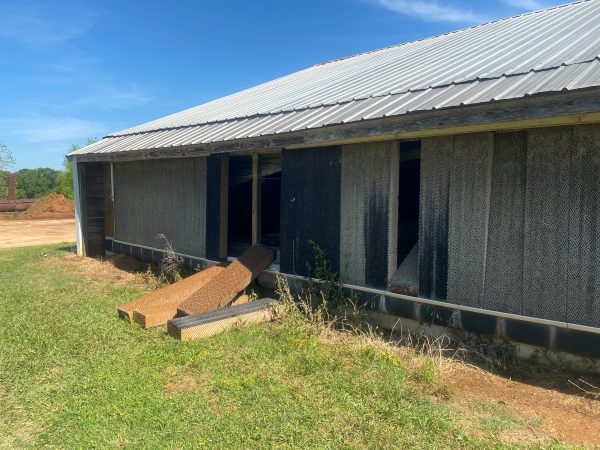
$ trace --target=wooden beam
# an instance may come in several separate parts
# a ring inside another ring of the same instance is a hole
[[[223,154],[220,158],[220,205],[219,212],[220,218],[219,222],[220,226],[219,235],[219,258],[223,259],[228,257],[228,213],[229,173],[229,155]]]
[[[252,157],[252,231],[252,245],[260,244],[261,238],[261,203],[262,183],[260,169],[260,158],[258,154],[253,154]]]

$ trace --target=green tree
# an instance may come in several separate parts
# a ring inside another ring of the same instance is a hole
[[[74,200],[73,170],[73,163],[65,159],[64,163],[63,163],[65,170],[60,172],[58,176],[58,183],[57,192],[63,195],[70,200]]]
[[[0,171],[0,199],[4,199],[7,198],[8,192],[8,174],[9,172],[1,170]]]
[[[7,176],[9,172],[8,171],[15,163],[14,158],[7,145],[0,143],[0,198],[7,198],[8,183]]]
[[[6,144],[0,143],[0,171],[6,171],[13,166],[14,166],[15,162],[14,158],[11,152]]]
[[[59,171],[49,168],[39,168],[35,169],[23,169],[17,172],[17,185],[16,194],[17,198],[37,198],[56,192],[59,182],[58,183]]]
[[[72,200],[74,199],[74,193],[73,189],[74,185],[73,180],[73,163],[66,158],[63,164],[65,169],[64,171],[60,172],[59,177],[58,187],[56,192],[59,193]],[[77,144],[72,144],[68,151],[68,153],[78,150],[82,147]],[[90,145],[98,141],[99,139],[95,137],[87,139],[86,145]]]

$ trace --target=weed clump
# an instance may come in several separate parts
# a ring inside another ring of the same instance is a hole
[[[435,338],[422,334],[417,334],[406,331],[400,333],[396,331],[386,335],[379,329],[370,324],[364,311],[359,308],[355,299],[349,299],[344,296],[343,285],[337,273],[334,272],[325,252],[318,245],[311,241],[315,257],[315,267],[309,267],[309,273],[314,277],[302,286],[296,285],[296,280],[287,280],[277,275],[276,292],[282,303],[276,312],[282,319],[282,326],[292,333],[310,333],[324,340],[341,341],[350,346],[357,346],[382,357],[399,362],[406,368],[411,381],[425,389],[429,394],[446,399],[452,398],[452,393],[437,375],[437,370],[444,370],[445,365],[457,355],[449,336],[442,336]],[[293,289],[289,286],[294,282]]]
[[[183,264],[183,258],[176,253],[171,243],[164,234],[160,234],[155,238],[164,242],[163,246],[164,254],[159,264],[159,277],[164,278],[167,282],[166,284],[178,282],[182,279],[181,272]]]

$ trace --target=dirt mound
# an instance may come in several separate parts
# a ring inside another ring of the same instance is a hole
[[[25,219],[55,219],[74,218],[74,203],[61,194],[50,194],[36,200],[29,209],[21,213],[16,214],[14,218]]]

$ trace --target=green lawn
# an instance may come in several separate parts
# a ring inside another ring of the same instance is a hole
[[[115,286],[106,281],[95,281],[73,272],[68,266],[48,263],[50,258],[58,257],[65,251],[58,246],[0,251],[0,447],[49,447],[56,448],[125,447],[170,448],[235,447],[399,448],[498,447],[499,441],[471,438],[459,427],[455,411],[441,400],[431,399],[424,388],[410,376],[402,361],[381,350],[325,341],[304,328],[293,326],[289,321],[234,331],[199,342],[181,343],[165,335],[165,328],[146,331],[117,317],[116,306],[142,294],[141,287]]]

